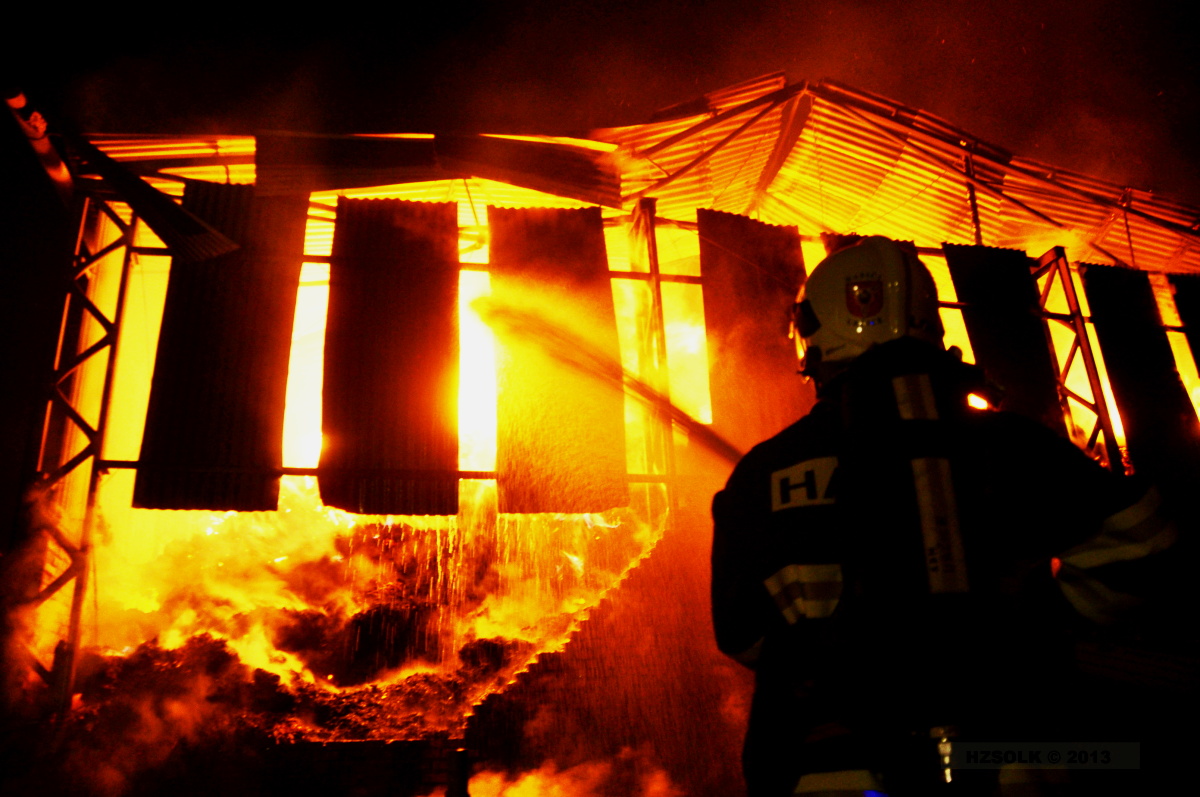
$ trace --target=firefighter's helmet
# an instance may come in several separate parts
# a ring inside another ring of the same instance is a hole
[[[914,337],[942,348],[943,329],[939,316],[936,286],[931,275],[913,252],[884,237],[872,236],[831,254],[813,269],[799,293],[793,312],[792,333],[803,373],[814,377],[821,363],[845,363],[859,356],[873,346],[903,337]]]

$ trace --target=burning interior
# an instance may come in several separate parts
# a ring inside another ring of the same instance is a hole
[[[295,742],[465,742],[482,707],[546,724],[506,694],[566,695],[536,671],[567,667],[583,686],[637,703],[707,683],[684,712],[713,726],[696,744],[662,742],[627,794],[734,793],[743,683],[711,650],[706,604],[707,502],[740,452],[797,418],[813,399],[795,377],[785,312],[806,272],[842,234],[879,234],[912,242],[939,282],[948,342],[988,369],[1008,408],[1039,418],[1113,468],[1145,470],[1169,488],[1194,475],[1200,379],[1191,353],[1200,320],[1197,209],[1017,157],[929,115],[829,81],[789,83],[775,74],[666,110],[644,125],[595,131],[590,140],[478,135],[183,137],[93,136],[72,146],[77,234],[24,549],[16,642],[27,658],[23,700],[56,706],[70,734],[98,733],[139,681],[169,680],[176,709],[158,702],[157,724],[253,726],[262,738]],[[594,671],[631,648],[676,656],[657,686]],[[168,744],[135,764],[92,756],[79,765],[108,772],[100,791],[128,789],[136,771],[172,754]],[[424,771],[404,782],[413,794],[454,783],[453,773]],[[594,613],[606,614],[606,642],[587,638]],[[578,794],[600,787],[573,769]]]

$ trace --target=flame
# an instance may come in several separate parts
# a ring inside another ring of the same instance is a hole
[[[654,763],[647,752],[623,748],[610,760],[588,761],[564,768],[553,760],[544,763],[536,769],[515,774],[485,769],[470,777],[469,792],[474,797],[599,797],[610,794],[624,794],[630,797],[683,797],[684,793],[672,780],[669,773]],[[427,797],[445,797],[446,789],[438,788]]]
[[[693,418],[703,423],[712,423],[712,410],[709,386],[707,348],[701,289],[699,285],[673,283],[662,283],[663,309],[665,324],[669,387],[673,403]]]
[[[288,467],[317,467],[322,447],[321,424],[325,326],[329,297],[329,265],[321,263],[305,263],[302,267],[297,297],[288,374],[284,422],[283,464]]]
[[[493,333],[480,317],[475,307],[476,300],[490,295],[490,280],[487,272],[463,270],[460,274],[459,293],[460,353],[459,406],[459,429],[460,439],[459,468],[465,471],[491,471],[495,469],[496,457],[497,413],[496,353]]]
[[[614,778],[613,764],[608,762],[588,762],[560,770],[552,761],[535,770],[521,774],[513,778],[503,772],[483,771],[470,779],[470,793],[476,797],[600,797],[611,792],[604,787]],[[660,769],[640,775],[635,792],[627,792],[632,797],[683,797],[683,792],[673,785],[667,773]]]
[[[1174,299],[1174,289],[1165,274],[1150,274],[1149,279],[1160,315],[1161,322],[1166,329],[1166,333],[1180,378],[1187,392],[1195,412],[1200,418],[1200,378],[1193,352],[1185,334],[1182,330],[1183,324]]]
[[[809,236],[801,239],[801,245],[802,257],[804,262],[806,273],[810,274],[827,256],[825,247],[819,237]]]
[[[941,307],[938,312],[944,328],[943,342],[946,348],[958,347],[962,353],[963,361],[972,364],[976,362],[961,310],[956,307]],[[937,288],[939,302],[944,303],[957,303],[958,297],[944,255],[922,254],[920,258],[933,277]]]
[[[357,516],[321,505],[314,476],[284,476],[276,512],[155,511],[130,508],[135,472],[115,469],[102,479],[96,495],[99,521],[94,552],[95,592],[85,623],[85,643],[117,658],[140,651],[167,659],[191,656],[215,646],[231,651],[247,670],[270,673],[295,700],[341,718],[335,722],[287,718],[287,732],[313,739],[364,738],[396,739],[461,728],[475,704],[508,684],[543,653],[560,650],[593,607],[654,548],[667,521],[664,485],[632,484],[630,507],[583,515],[507,515],[497,513],[495,480],[460,480],[460,514],[454,517]],[[328,258],[335,213],[331,197],[313,196],[297,300],[284,423],[284,465],[314,468],[320,455],[322,361],[329,276]],[[473,267],[460,270],[460,469],[467,471],[494,471],[496,438],[496,353],[493,335],[475,308],[488,293],[486,218],[478,217],[474,200],[462,202],[460,250]],[[166,284],[166,260],[137,254],[120,354],[106,455],[135,460],[140,444]],[[681,302],[672,351],[689,350],[694,361],[704,363],[698,294]],[[618,318],[621,341],[636,340],[649,323],[648,304],[640,304]],[[647,413],[641,408],[629,417],[632,446],[648,444]]]
[[[985,397],[974,393],[970,393],[967,398],[967,402],[970,407],[980,410],[987,410],[991,409],[991,406]]]

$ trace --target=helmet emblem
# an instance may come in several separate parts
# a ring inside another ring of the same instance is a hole
[[[878,315],[883,307],[884,295],[882,279],[851,279],[846,282],[846,303],[849,314],[855,318],[864,319]]]

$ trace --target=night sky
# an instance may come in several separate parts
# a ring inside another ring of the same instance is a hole
[[[323,3],[324,16],[298,20],[294,5],[263,19],[239,4],[162,6],[137,16],[107,4],[94,19],[69,21],[51,8],[31,22],[15,16],[5,49],[7,77],[50,111],[88,132],[251,133],[263,129],[344,132],[425,132],[443,130],[583,134],[591,127],[644,122],[652,111],[767,72],[782,70],[793,80],[829,77],[945,117],[979,137],[1022,155],[1200,204],[1200,70],[1186,4],[1159,0],[1052,0],[1029,2],[931,0],[715,2],[534,1],[505,3],[459,2],[420,8],[403,4],[333,17],[353,4]],[[200,14],[197,22],[165,23],[168,14]]]

